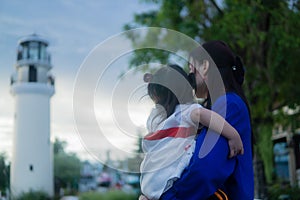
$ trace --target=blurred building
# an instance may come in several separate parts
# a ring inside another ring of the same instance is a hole
[[[294,129],[293,132],[291,128],[283,129],[282,126],[278,126],[277,128],[273,130],[272,140],[273,142],[274,167],[274,172],[276,177],[280,182],[300,187],[300,129]]]
[[[101,173],[103,168],[103,165],[99,164],[92,164],[88,161],[84,161],[81,168],[79,186],[79,192],[85,192],[95,190],[97,189],[97,179]]]

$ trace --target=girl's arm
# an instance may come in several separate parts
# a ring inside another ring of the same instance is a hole
[[[243,154],[244,152],[243,148],[243,144],[239,134],[224,118],[215,112],[207,109],[205,108],[196,108],[198,109],[194,109],[191,113],[191,118],[193,122],[197,124],[200,123],[205,126],[214,131],[221,134],[226,138],[228,139],[228,143],[230,150],[229,158],[230,156],[230,158],[235,156],[239,154]]]

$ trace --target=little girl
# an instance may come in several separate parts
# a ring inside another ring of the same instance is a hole
[[[143,149],[145,156],[140,168],[141,172],[141,190],[144,196],[152,200],[159,199],[161,195],[171,187],[174,181],[180,177],[182,172],[188,165],[194,150],[195,144],[195,137],[200,124],[209,128],[217,133],[222,134],[228,141],[230,152],[229,158],[239,154],[243,154],[243,145],[239,134],[231,125],[227,123],[223,117],[212,111],[204,108],[194,101],[193,89],[188,81],[188,76],[182,68],[176,65],[167,65],[169,66],[160,68],[157,72],[152,75],[148,73],[144,75],[144,81],[148,83],[148,94],[155,104],[155,108],[152,111],[147,121],[147,128],[149,133],[143,138]]]

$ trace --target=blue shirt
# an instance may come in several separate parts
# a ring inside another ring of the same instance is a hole
[[[219,188],[226,192],[230,200],[253,200],[254,196],[254,181],[252,160],[251,129],[250,120],[248,110],[246,105],[240,97],[234,93],[228,93],[220,97],[219,97],[212,107],[213,110],[223,116],[239,133],[243,142],[244,150],[244,154],[230,159],[228,157],[229,153],[228,140],[219,134],[205,128],[199,134],[196,140],[196,148],[189,165],[183,172],[181,177],[174,183],[173,187],[164,193],[161,197],[162,200],[166,200],[170,199],[175,200],[205,200],[215,192]]]

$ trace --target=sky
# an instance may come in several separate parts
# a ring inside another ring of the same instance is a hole
[[[95,48],[108,39],[114,37],[122,32],[125,24],[133,21],[135,14],[153,9],[156,6],[142,3],[138,0],[87,0],[58,0],[46,1],[30,0],[26,1],[8,0],[0,0],[0,134],[0,152],[5,152],[10,161],[11,157],[13,132],[14,99],[10,92],[10,77],[15,70],[17,42],[21,37],[34,33],[41,35],[50,42],[48,49],[51,55],[53,67],[51,71],[55,78],[55,94],[51,99],[51,140],[58,138],[67,142],[67,151],[76,153],[81,159],[93,159],[96,154],[100,157],[106,157],[106,149],[116,149],[125,153],[116,158],[124,157],[127,151],[130,155],[135,147],[138,132],[144,132],[144,127],[150,107],[149,99],[145,95],[145,85],[142,81],[141,77],[129,70],[121,81],[116,78],[128,68],[128,61],[130,53],[120,56],[111,63],[98,80],[97,85],[94,85],[94,111],[97,123],[101,130],[102,135],[92,139],[89,134],[93,132],[93,128],[89,126],[89,119],[85,118],[84,109],[86,105],[78,100],[74,102],[73,95],[78,75],[83,64]],[[74,103],[82,109],[74,118]],[[82,133],[83,128],[78,127],[78,123],[84,123],[84,127],[88,127],[88,131]],[[97,149],[89,148],[92,143],[101,148]],[[125,84],[129,91],[122,89]],[[99,130],[94,132],[98,135]]]

